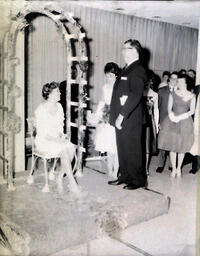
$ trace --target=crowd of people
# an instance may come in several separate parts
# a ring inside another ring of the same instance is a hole
[[[117,173],[118,166],[112,167],[112,161],[108,160],[108,175],[115,178],[118,172],[118,179],[109,182],[110,185],[118,185],[125,183],[124,189],[134,189],[145,186],[145,174],[149,176],[149,168],[152,156],[156,155],[158,166],[154,169],[158,173],[162,173],[164,169],[167,157],[169,156],[170,161],[171,178],[182,177],[182,168],[184,164],[183,159],[189,159],[192,164],[192,168],[189,173],[195,174],[198,170],[199,166],[197,128],[198,124],[194,125],[194,116],[198,119],[198,113],[195,115],[196,104],[200,86],[195,85],[196,72],[192,69],[169,72],[165,70],[162,75],[162,79],[158,85],[157,75],[151,70],[146,71],[146,78],[140,74],[141,70],[134,72],[127,64],[131,66],[139,64],[140,48],[135,40],[128,40],[124,45],[125,54],[122,50],[126,66],[120,73],[116,63],[110,62],[105,65],[106,75],[113,76],[112,82],[107,81],[103,88],[102,98],[95,112],[89,117],[89,121],[97,126],[94,142],[96,150],[110,155],[110,151],[115,148],[114,152],[116,152],[115,141],[112,139],[113,147],[107,148],[108,143],[102,143],[101,137],[108,138],[113,138],[113,132],[116,132],[116,142],[118,155],[115,153],[115,161],[117,156],[119,157],[119,168]],[[142,126],[134,116],[139,104],[143,102],[143,120]],[[98,128],[108,126],[113,131],[110,133],[105,129],[100,132]],[[133,56],[130,52],[132,48],[136,49],[137,57]],[[106,70],[108,66],[117,68],[115,72],[114,69]],[[100,140],[102,144],[102,147],[97,146]],[[110,112],[111,117],[109,122],[108,116]],[[145,166],[140,163],[142,158]],[[142,146],[143,158],[141,152],[140,146]],[[137,175],[138,169],[140,178],[138,179]],[[110,95],[113,89],[112,100]],[[114,176],[111,170],[115,169]],[[138,82],[140,89],[136,88]],[[130,76],[135,75],[135,80]],[[130,119],[133,114],[133,120]],[[136,97],[140,97],[137,101]],[[128,103],[125,102],[129,99]],[[131,122],[130,128],[128,127]],[[133,150],[136,149],[137,153]]]
[[[102,88],[102,97],[95,111],[87,116],[87,122],[97,127],[94,142],[97,151],[107,154],[107,159],[108,175],[115,179],[108,181],[108,185],[117,185],[124,184],[123,189],[133,190],[147,186],[147,178],[149,174],[149,168],[152,155],[156,155],[158,160],[158,165],[155,171],[162,174],[168,154],[170,159],[171,178],[181,177],[183,162],[186,153],[191,153],[192,168],[190,172],[194,174],[198,171],[198,143],[194,123],[198,117],[195,113],[197,99],[200,87],[195,85],[195,71],[191,69],[187,71],[182,69],[178,72],[163,71],[162,80],[158,85],[154,72],[146,70],[140,61],[142,52],[142,48],[138,40],[129,39],[123,44],[122,51],[122,55],[126,64],[124,68],[120,69],[116,63],[112,62],[107,63],[104,68],[104,72],[106,81]],[[59,191],[63,192],[62,179],[66,172],[70,182],[70,189],[77,194],[82,192],[73,175],[71,165],[75,152],[73,145],[66,137],[63,131],[63,125],[64,117],[61,105],[58,103],[60,99],[60,94],[57,83],[54,82],[49,84],[44,85],[42,92],[45,101],[39,105],[35,112],[37,133],[36,140],[36,146],[42,151],[50,151],[59,155],[61,159],[61,169],[58,181],[58,187]]]

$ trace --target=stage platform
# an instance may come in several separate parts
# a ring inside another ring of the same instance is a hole
[[[65,191],[63,195],[58,194],[55,181],[50,181],[50,193],[42,193],[42,188],[44,184],[44,177],[41,170],[35,173],[35,183],[31,185],[26,184],[26,180],[27,172],[20,173],[15,182],[16,190],[11,192],[7,192],[5,184],[0,186],[1,201],[0,210],[0,223],[7,221],[16,225],[16,228],[24,241],[28,256],[27,246],[29,248],[31,256],[40,256],[51,255],[68,247],[84,243],[90,240],[102,237],[107,235],[120,237],[120,231],[128,227],[154,218],[163,214],[167,214],[169,207],[169,198],[155,191],[140,189],[129,191],[123,189],[123,185],[117,186],[111,186],[106,183],[110,179],[104,171],[98,170],[98,163],[87,163],[91,168],[84,168],[83,177],[77,179],[82,188],[87,194],[79,198],[75,197],[69,190],[67,186],[67,177],[64,178],[64,185]],[[18,251],[22,250],[18,247]]]

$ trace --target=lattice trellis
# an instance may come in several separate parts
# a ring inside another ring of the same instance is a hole
[[[5,138],[7,138],[7,145],[4,141],[3,145],[3,150],[0,156],[4,163],[8,162],[7,178],[8,190],[13,190],[14,188],[13,182],[14,150],[14,146],[15,134],[20,131],[21,120],[15,113],[15,98],[20,96],[19,88],[15,83],[15,66],[20,64],[18,59],[15,56],[17,35],[25,30],[30,25],[26,18],[29,13],[38,13],[48,17],[54,21],[59,31],[62,35],[66,44],[67,50],[67,55],[66,78],[67,82],[66,103],[67,108],[66,119],[67,134],[71,140],[71,127],[77,127],[78,131],[77,148],[78,160],[77,171],[82,172],[82,160],[83,152],[85,152],[84,144],[84,138],[86,126],[84,124],[84,108],[87,107],[87,68],[88,60],[85,41],[86,34],[84,33],[82,28],[78,22],[74,19],[72,14],[64,12],[58,8],[49,5],[45,7],[40,7],[28,4],[24,8],[24,9],[12,18],[9,30],[4,38],[5,43],[3,45],[7,45],[7,49],[2,49],[3,53],[1,60],[1,68],[2,70],[4,65],[3,75],[1,82],[1,87],[3,94],[7,90],[7,95],[6,106],[5,103],[5,95],[3,96],[4,102],[0,105],[2,112],[3,123],[0,129],[0,134]],[[78,102],[71,102],[71,87],[74,83],[79,85],[79,97]],[[73,123],[71,120],[71,106],[76,106],[78,113],[77,123]],[[78,70],[77,76],[75,80],[72,80],[71,67],[75,64]],[[6,146],[8,148],[8,155],[4,155]]]

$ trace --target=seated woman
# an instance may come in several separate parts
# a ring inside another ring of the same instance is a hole
[[[59,102],[60,98],[59,84],[55,82],[52,82],[44,85],[42,91],[42,95],[45,100],[44,102],[40,103],[35,112],[35,122],[37,134],[36,133],[35,143],[37,150],[49,156],[53,156],[57,155],[61,160],[61,170],[58,177],[58,191],[63,193],[63,178],[64,174],[67,174],[69,181],[69,186],[71,191],[78,193],[80,190],[73,176],[71,163],[74,157],[75,153],[75,146],[71,142],[67,140],[66,136],[63,132],[64,120],[64,115],[62,107]]]
[[[194,126],[193,122],[192,115],[194,115],[195,109],[195,95],[187,90],[187,76],[183,74],[179,76],[177,84],[177,89],[171,92],[169,96],[168,105],[168,115],[165,119],[160,129],[158,140],[158,148],[165,150],[170,151],[170,158],[173,169],[171,175],[173,177],[178,176],[176,177],[181,177],[181,168],[184,157],[186,152],[189,152],[193,144],[194,140]],[[177,166],[176,163],[176,158],[178,158],[177,161]]]
[[[116,63],[110,62],[104,66],[104,72],[106,80],[106,84],[104,84],[102,89],[103,93],[102,94],[102,98],[99,103],[97,107],[96,112],[92,114],[88,118],[88,122],[96,126],[96,131],[94,140],[95,150],[99,151],[102,153],[107,153],[107,164],[108,172],[109,176],[116,178],[118,173],[119,166],[117,152],[115,132],[115,128],[109,124],[109,119],[110,105],[112,94],[113,88],[116,78],[120,71],[120,69]]]

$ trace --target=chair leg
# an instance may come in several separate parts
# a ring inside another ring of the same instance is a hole
[[[42,188],[42,192],[46,192],[44,193],[49,192],[50,192],[48,183],[48,179],[47,164],[47,160],[45,159],[43,159],[44,163],[44,167],[45,177],[45,185],[43,189]]]
[[[36,161],[38,158],[39,157],[34,157],[34,155],[32,155],[32,159],[31,168],[29,175],[27,179],[27,183],[29,184],[33,184],[34,182],[33,174]]]
[[[55,180],[55,170],[56,164],[58,159],[56,158],[55,157],[52,169],[50,171],[49,176],[49,180]]]

